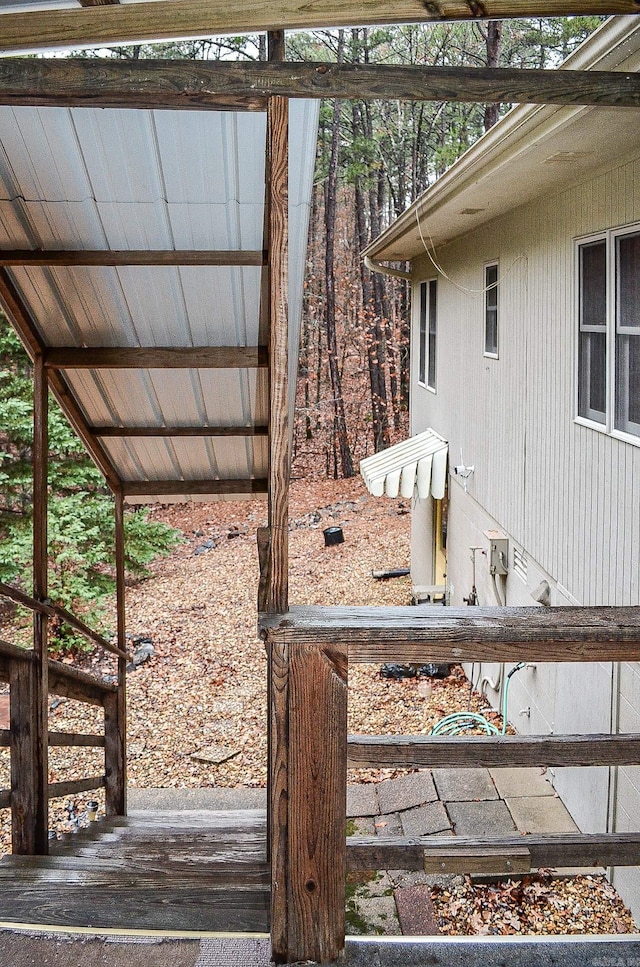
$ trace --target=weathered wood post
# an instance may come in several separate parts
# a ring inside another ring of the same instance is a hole
[[[37,777],[38,759],[36,701],[36,661],[15,661],[10,664],[10,740],[12,853],[32,855],[36,852],[36,826],[38,781]]]
[[[48,615],[38,611],[33,617],[34,652],[35,656],[32,691],[33,713],[31,727],[33,734],[31,745],[34,759],[32,771],[35,786],[33,794],[33,813],[24,817],[28,827],[21,842],[26,851],[44,855],[48,853]],[[48,594],[48,539],[47,516],[48,493],[47,482],[48,458],[48,381],[42,355],[38,354],[34,361],[34,415],[33,466],[33,594],[37,601],[44,602]]]
[[[272,846],[272,935],[273,955],[275,962],[290,963],[309,960],[327,962],[337,960],[343,954],[345,930],[346,837],[347,648],[339,642],[317,644],[298,637],[285,618],[284,625],[264,630],[272,650],[273,681],[272,724],[273,755],[272,760],[273,803]]]
[[[127,806],[126,791],[126,659],[118,656],[118,688],[116,693],[106,696],[104,704],[105,724],[105,810],[107,816],[126,815]],[[115,493],[115,538],[117,643],[119,650],[126,653],[125,571],[124,507],[122,491]]]

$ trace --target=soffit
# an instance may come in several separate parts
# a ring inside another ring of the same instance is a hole
[[[585,173],[604,168],[613,160],[625,157],[640,147],[640,128],[637,110],[625,108],[527,106],[515,107],[470,149],[378,238],[365,250],[368,256],[387,261],[411,260],[424,253],[426,247],[443,245],[546,193],[556,192],[580,179]],[[619,17],[606,22],[564,64],[567,68],[636,71],[640,69],[640,27],[637,18]]]

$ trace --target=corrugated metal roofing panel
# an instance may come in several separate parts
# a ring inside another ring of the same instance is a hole
[[[68,380],[90,423],[99,426],[147,426],[234,425],[243,426],[266,423],[268,411],[266,371],[226,370],[222,371],[200,370],[115,370],[91,371],[77,370],[68,372]]]
[[[39,108],[0,108],[0,247],[9,248],[262,249],[263,243],[266,120],[264,114]],[[12,275],[48,346],[255,345],[259,337],[261,270],[255,267],[15,268]],[[267,371],[68,371],[67,379],[90,424],[145,426],[266,423],[268,413]],[[265,475],[267,456],[266,437],[184,439],[110,438],[104,444],[124,479],[179,479]],[[289,286],[291,373],[295,380],[318,103],[291,102]]]

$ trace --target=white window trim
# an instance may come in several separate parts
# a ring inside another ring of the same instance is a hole
[[[491,359],[499,359],[500,339],[500,305],[499,298],[500,280],[499,259],[494,259],[484,263],[483,270],[483,357]],[[486,276],[487,269],[495,267],[497,271],[497,277],[495,287],[498,297],[496,308],[496,353],[486,351],[487,337],[487,308],[486,304],[487,286]]]
[[[432,276],[420,280],[417,284],[417,319],[416,323],[418,351],[417,372],[417,382],[420,387],[435,395],[437,394],[437,372],[436,375],[435,386],[431,386],[428,381],[429,377],[429,363],[430,359],[429,346],[429,287],[431,283],[436,283],[436,364],[437,368],[438,338],[437,318],[438,308],[437,276]],[[422,346],[421,334],[422,286],[427,286],[427,297],[425,326],[424,361],[424,379],[420,379],[420,358]]]
[[[630,224],[611,228],[607,230],[574,238],[574,247],[574,417],[573,422],[626,443],[640,447],[640,436],[615,428],[616,381],[615,376],[615,345],[617,330],[617,308],[616,239],[622,236],[640,232],[640,221]],[[590,243],[604,240],[606,244],[606,389],[606,418],[604,423],[587,418],[578,414],[579,357],[580,314],[580,247]],[[623,327],[619,332],[637,334],[637,328]]]

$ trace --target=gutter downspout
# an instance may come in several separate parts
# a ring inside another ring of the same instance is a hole
[[[407,280],[412,280],[412,275],[410,272],[385,265],[373,259],[368,256],[364,256],[364,265],[372,272],[376,272],[386,276]]]

